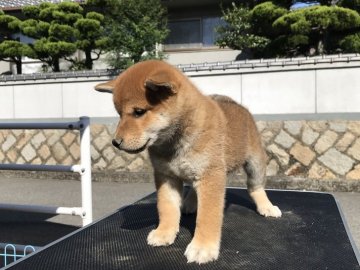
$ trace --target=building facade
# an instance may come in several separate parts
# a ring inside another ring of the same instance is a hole
[[[222,12],[221,5],[225,6],[231,4],[228,0],[220,2],[215,0],[199,0],[195,2],[187,0],[163,0],[162,3],[168,10],[168,25],[170,32],[168,37],[164,43],[159,46],[159,49],[165,53],[168,62],[175,65],[197,63],[224,61],[231,61],[236,59],[240,52],[226,48],[222,49],[215,45],[216,37],[216,27],[222,24],[221,18]],[[37,5],[44,1],[40,0],[0,0],[0,9],[16,16],[22,7],[28,5]],[[28,59],[24,59],[24,64],[23,73],[33,73],[41,70],[41,62]],[[16,71],[9,62],[0,61],[0,74],[4,73],[15,73]],[[93,66],[96,69],[106,68],[103,62],[99,61]],[[50,0],[48,2],[58,3],[64,0]],[[74,0],[74,2],[83,3],[85,0]]]
[[[170,63],[175,64],[184,64],[208,62],[227,61],[231,61],[236,59],[240,52],[226,48],[222,49],[215,45],[216,37],[216,28],[223,23],[221,19],[222,13],[222,6],[225,7],[233,1],[200,0],[195,2],[187,0],[181,1],[174,0],[172,1],[162,1],[168,10],[168,25],[170,33],[163,46],[163,50],[167,56]]]

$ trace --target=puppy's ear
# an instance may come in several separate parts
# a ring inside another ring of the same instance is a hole
[[[156,92],[166,92],[170,94],[176,94],[177,92],[177,87],[176,83],[171,80],[169,75],[165,72],[161,72],[154,74],[147,78],[145,82],[145,86],[148,90]]]
[[[95,90],[100,92],[113,93],[113,90],[115,86],[115,80],[113,80],[103,83],[98,84],[95,86]]]

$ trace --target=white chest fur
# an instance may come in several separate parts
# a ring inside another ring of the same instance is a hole
[[[203,173],[208,165],[208,156],[203,152],[196,152],[192,149],[192,145],[188,142],[183,142],[179,144],[175,151],[164,155],[162,155],[160,148],[157,152],[160,154],[150,154],[151,159],[155,170],[160,173],[166,175],[170,177],[175,177],[181,179],[185,181],[195,181],[200,179]],[[166,151],[165,149],[162,151]]]

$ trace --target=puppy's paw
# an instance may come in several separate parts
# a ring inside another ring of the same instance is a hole
[[[155,246],[167,246],[173,244],[177,235],[177,231],[164,231],[156,229],[150,232],[147,238],[147,241],[148,245]]]
[[[260,206],[257,210],[259,214],[265,217],[271,217],[280,218],[282,214],[280,209],[278,207],[271,204],[268,205]]]
[[[217,259],[219,255],[219,250],[220,246],[218,245],[212,245],[200,244],[193,240],[192,240],[190,244],[188,245],[184,254],[187,258],[187,262],[190,263],[194,262],[200,264],[207,263],[213,261]]]

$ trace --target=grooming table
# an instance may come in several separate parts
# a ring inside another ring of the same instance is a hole
[[[359,262],[359,254],[348,235],[341,213],[333,196],[325,193],[286,191],[268,191],[268,195],[274,204],[279,206],[282,211],[283,215],[280,219],[260,217],[255,211],[255,206],[251,201],[245,189],[227,188],[222,243],[219,259],[215,262],[202,265],[188,264],[183,254],[187,245],[191,240],[195,226],[195,215],[182,215],[180,232],[174,244],[167,247],[151,247],[146,244],[146,239],[149,232],[157,226],[156,193],[152,194],[134,204],[121,209],[109,216],[99,221],[81,229],[51,244],[14,264],[4,269],[21,270],[56,269],[67,270],[146,269],[217,269],[252,269],[293,269],[336,269],[360,269]]]

